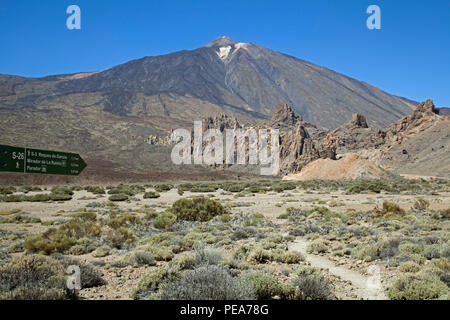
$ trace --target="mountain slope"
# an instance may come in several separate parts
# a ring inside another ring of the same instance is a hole
[[[0,75],[0,108],[10,110],[14,109],[45,110],[55,105],[63,106],[67,104],[76,107],[94,106],[116,115],[137,117],[160,116],[190,121],[198,118],[198,111],[193,110],[200,102],[209,105],[201,108],[202,116],[216,115],[218,110],[236,115],[242,120],[267,118],[271,113],[273,105],[287,103],[306,120],[320,127],[334,128],[345,123],[352,113],[364,113],[372,127],[383,127],[411,112],[415,102],[388,94],[372,86],[305,61],[252,44],[236,42],[226,37],[221,37],[199,49],[134,60],[104,71],[69,75],[59,75],[36,79]]]

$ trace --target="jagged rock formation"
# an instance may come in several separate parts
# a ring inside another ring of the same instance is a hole
[[[407,138],[411,134],[416,134],[417,132],[424,131],[433,125],[439,117],[439,110],[435,108],[432,100],[428,100],[419,104],[411,115],[406,116],[389,126],[383,129],[379,130],[373,135],[369,137],[368,141],[369,145],[374,147],[385,146],[395,144],[400,144],[402,140]]]
[[[202,120],[203,130],[211,129],[213,128],[218,129],[222,132],[226,129],[235,129],[242,128],[238,120],[235,116],[230,116],[226,114],[219,114],[218,116],[211,117],[207,117],[207,118]]]
[[[366,148],[360,150],[359,153],[368,157],[385,168],[400,173],[420,175],[450,177],[450,159],[449,155],[450,143],[450,117],[444,116],[440,116],[431,99],[419,104],[411,115],[405,117],[385,128],[376,132],[366,139]]]
[[[290,126],[295,125],[298,121],[302,121],[302,117],[295,114],[290,105],[286,104],[280,104],[276,106],[275,105],[270,123],[270,125],[274,127],[274,129],[284,126]]]
[[[356,128],[368,128],[368,127],[365,116],[357,113],[356,113],[352,115],[352,118],[349,124]]]
[[[278,129],[280,134],[280,154],[281,174],[300,172],[302,180],[313,175],[317,171],[316,178],[323,178],[329,173],[330,178],[341,176],[331,174],[329,168],[339,168],[347,178],[363,177],[385,176],[385,169],[397,171],[408,167],[408,163],[421,162],[424,155],[417,156],[415,150],[423,146],[428,146],[433,139],[428,136],[434,132],[441,132],[441,137],[436,141],[443,144],[432,148],[431,153],[442,159],[443,169],[435,172],[445,172],[449,159],[444,153],[450,137],[450,117],[441,117],[430,99],[425,102],[420,103],[411,115],[405,117],[385,128],[375,132],[368,127],[366,117],[360,114],[353,114],[350,121],[338,128],[331,131],[320,129],[304,120],[294,112],[288,104],[279,104],[275,106],[271,120],[252,126],[242,126],[235,117],[223,114],[213,117],[208,117],[202,120],[204,130],[215,128],[222,132],[226,129]],[[248,161],[249,149],[257,147],[246,144],[246,156]],[[419,145],[414,148],[404,146],[406,142]],[[436,161],[430,160],[431,167],[436,167]],[[319,171],[320,165],[330,167]],[[157,138],[156,141],[167,141],[163,138]],[[223,169],[229,165],[218,165]],[[339,162],[333,162],[338,159],[344,160]],[[326,159],[326,161],[316,161],[319,159]],[[361,170],[356,168],[361,165]],[[427,141],[421,136],[427,137]],[[295,175],[289,177],[295,179]]]
[[[439,111],[430,99],[419,104],[411,115],[406,116],[387,127],[375,132],[367,126],[367,122],[364,116],[359,114],[354,114],[349,122],[334,130],[327,132],[324,139],[319,139],[324,133],[316,134],[314,140],[304,128],[288,133],[282,147],[283,151],[284,162],[290,170],[299,173],[289,175],[288,179],[335,179],[364,177],[368,178],[385,177],[388,169],[391,173],[450,177],[450,159],[449,155],[450,139],[450,117],[439,116]],[[335,157],[342,160],[333,161]]]

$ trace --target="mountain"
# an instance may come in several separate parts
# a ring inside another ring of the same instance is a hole
[[[333,140],[327,139],[326,132],[344,125],[355,113],[363,113],[370,128],[382,128],[412,112],[415,102],[390,95],[372,86],[302,60],[249,43],[238,43],[226,37],[221,37],[201,48],[135,60],[101,71],[32,78],[0,74],[0,140],[2,144],[79,153],[88,164],[79,179],[103,180],[185,178],[191,180],[197,177],[230,177],[228,173],[203,166],[175,166],[170,159],[171,146],[163,143],[173,128],[192,128],[193,121],[224,114],[244,125],[256,125],[262,122],[281,127],[300,123],[302,128],[286,137],[292,149],[300,147],[309,152],[299,161],[286,162],[286,169],[298,167],[317,157],[325,157],[334,152],[331,147]],[[9,181],[23,182],[26,176],[1,174]],[[318,139],[327,143],[314,148],[309,139]],[[272,119],[273,107],[290,105],[293,109],[277,108]],[[241,176],[248,173],[247,168],[235,168]],[[303,133],[304,127],[308,131],[298,143],[295,138]],[[50,181],[47,175],[35,181]],[[367,133],[364,128],[357,128],[355,132]]]
[[[450,116],[450,108],[441,107],[440,109],[439,107],[439,114],[445,116]]]
[[[364,113],[373,127],[381,128],[411,112],[415,102],[388,94],[370,85],[300,59],[248,43],[238,43],[226,37],[221,37],[203,47],[193,50],[186,50],[165,55],[134,60],[103,71],[51,76],[36,79],[5,75],[0,75],[0,108],[4,110],[24,110],[41,111],[68,106],[83,109],[91,106],[114,115],[139,118],[159,117],[191,121],[200,115],[211,116],[220,111],[235,115],[241,120],[262,119],[270,117],[274,104],[287,103],[307,121],[321,127],[332,129],[344,124],[353,113]]]

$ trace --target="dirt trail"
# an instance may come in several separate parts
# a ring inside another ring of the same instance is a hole
[[[290,250],[297,251],[305,256],[306,260],[310,262],[312,266],[324,269],[329,269],[329,272],[337,276],[346,281],[350,281],[352,286],[355,288],[355,292],[359,299],[370,300],[386,300],[387,298],[382,287],[378,288],[374,288],[368,285],[368,277],[364,276],[357,272],[340,266],[337,266],[327,258],[307,253],[308,241],[303,239],[296,239],[289,247]]]

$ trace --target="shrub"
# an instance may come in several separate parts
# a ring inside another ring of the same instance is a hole
[[[260,226],[264,218],[263,214],[255,213],[250,215],[249,215],[244,218],[243,225],[245,227],[251,227],[249,226],[255,227]]]
[[[195,221],[210,221],[213,217],[227,213],[225,209],[218,201],[206,198],[198,198],[188,199],[184,198],[176,201],[172,206],[171,210],[180,220]]]
[[[162,300],[250,300],[256,298],[251,286],[230,275],[227,270],[219,266],[206,265],[193,270],[186,271],[182,278],[176,281],[167,282],[162,284],[159,295]]]
[[[54,194],[60,194],[69,195],[73,195],[73,192],[71,188],[66,186],[56,186],[51,188],[51,192]]]
[[[92,252],[92,256],[95,257],[104,257],[109,255],[110,254],[110,250],[109,246],[103,246],[99,247]]]
[[[72,297],[71,293],[66,289],[65,270],[61,263],[52,258],[38,255],[25,255],[14,257],[12,261],[4,265],[0,266],[0,300],[57,300],[66,299]]]
[[[384,201],[382,207],[380,208],[377,206],[374,210],[374,217],[379,217],[402,216],[406,215],[406,211],[396,204],[388,201]]]
[[[169,262],[169,265],[174,267],[178,269],[179,270],[183,270],[192,269],[197,265],[195,257],[193,255],[189,255],[185,254],[180,256]]]
[[[248,255],[248,261],[252,263],[262,264],[267,263],[273,260],[273,256],[271,252],[267,250],[265,250],[261,248],[257,248]]]
[[[276,296],[281,296],[283,291],[283,287],[279,280],[269,273],[256,271],[249,271],[244,273],[240,277],[241,281],[251,286],[255,294],[257,300],[267,300],[271,299]]]
[[[173,259],[174,255],[173,251],[169,248],[156,246],[154,245],[144,245],[136,248],[136,251],[143,251],[150,254],[158,261],[169,261]]]
[[[398,246],[399,252],[406,255],[421,254],[423,254],[424,250],[424,249],[423,245],[419,244],[412,243],[410,242],[405,242],[407,243],[403,243]]]
[[[157,217],[153,219],[153,226],[158,229],[166,229],[170,227],[176,222],[177,218],[175,215],[169,212],[161,212]]]
[[[217,250],[205,248],[196,248],[194,258],[196,265],[218,265],[222,260],[223,262],[223,257],[221,253]]]
[[[418,211],[425,211],[430,205],[429,201],[426,200],[422,198],[418,198],[420,199],[417,199],[413,206],[413,210],[414,209]]]
[[[85,190],[94,194],[100,195],[105,194],[105,191],[103,187],[99,186],[88,186],[84,188],[86,189]]]
[[[387,294],[390,299],[395,300],[420,300],[437,299],[441,296],[448,294],[449,292],[447,285],[440,280],[437,276],[424,274],[407,274],[402,276],[401,276],[393,283],[392,287],[388,289]]]
[[[115,194],[124,194],[128,196],[133,196],[137,194],[137,193],[144,192],[145,190],[145,188],[141,186],[137,185],[125,185],[121,184],[117,186],[109,189],[108,194],[112,195]]]
[[[450,271],[450,259],[446,258],[442,258],[438,259],[432,259],[433,265],[442,270],[446,271]]]
[[[303,276],[298,276],[292,280],[292,285],[294,288],[294,292],[293,299],[298,300],[331,300],[335,298],[333,292],[331,285],[328,281],[323,278],[318,278],[314,276],[310,275],[305,275]]]
[[[302,261],[305,261],[305,258],[301,253],[293,251],[286,251],[277,256],[277,261],[288,264],[296,264]]]
[[[294,272],[294,276],[300,277],[309,276],[313,276],[314,278],[319,279],[319,280],[324,278],[324,275],[321,269],[311,266],[301,266]]]
[[[310,253],[317,253],[315,254],[322,253],[326,253],[328,250],[328,241],[327,241],[324,239],[319,238],[310,243],[307,249],[307,252]]]
[[[109,198],[110,201],[124,201],[128,200],[128,195],[127,195],[123,193],[119,193],[117,194],[112,194]]]
[[[154,187],[157,192],[162,192],[171,190],[173,187],[173,185],[169,184],[157,184],[159,185],[155,185]]]
[[[174,281],[179,279],[182,275],[176,270],[172,269],[168,269],[164,267],[153,270],[146,274],[139,282],[132,295],[132,298],[137,299],[142,299],[149,298],[150,296],[158,291],[161,284],[167,281]]]
[[[55,201],[67,201],[72,200],[72,196],[70,194],[66,194],[60,193],[62,194],[57,193],[59,194],[50,194],[50,200]]]
[[[51,257],[59,261],[63,266],[66,271],[70,265],[75,265],[80,267],[80,272],[81,288],[90,288],[106,284],[106,281],[102,277],[101,273],[92,265],[88,263],[82,263],[78,260],[74,258],[57,253],[52,255]]]
[[[147,265],[152,266],[156,265],[156,261],[155,257],[151,254],[147,252],[141,251],[134,251],[124,256],[123,260],[127,265],[142,266]]]
[[[133,214],[115,215],[111,215],[111,217],[107,225],[112,228],[115,229],[128,225],[133,224],[138,224],[140,221],[139,217]]]
[[[50,254],[56,252],[64,252],[69,249],[76,244],[76,239],[64,233],[52,228],[42,234],[28,236],[25,240],[24,246],[27,251],[33,253],[37,253]]]
[[[276,296],[280,296],[282,293],[282,286],[279,280],[267,273],[251,271],[245,273],[240,276],[241,281],[251,286],[255,294],[257,300],[266,300],[271,299]]]
[[[160,196],[160,194],[156,192],[150,191],[151,192],[146,192],[143,197],[144,199],[148,199],[159,198]]]
[[[124,227],[121,227],[117,229],[110,229],[106,232],[105,241],[112,247],[120,249],[122,248],[124,244],[129,244],[135,241],[135,239],[134,235],[131,231]]]
[[[403,263],[399,266],[399,270],[404,273],[417,273],[420,269],[421,267],[416,263],[412,261],[408,261]]]
[[[242,192],[247,186],[246,184],[240,184],[237,183],[233,184],[225,184],[220,187],[225,191],[236,193],[238,192]]]
[[[95,212],[79,212],[71,214],[71,217],[76,218],[78,218],[82,220],[89,221],[96,221],[96,217],[97,217]]]
[[[11,186],[6,187],[0,186],[0,194],[4,195],[11,194],[15,192],[16,192],[16,188]]]

